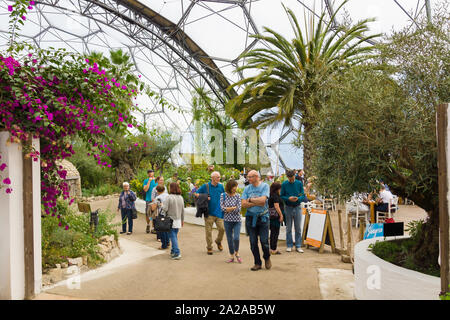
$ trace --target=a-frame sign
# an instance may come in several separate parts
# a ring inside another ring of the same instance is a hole
[[[331,246],[332,252],[335,253],[335,242],[331,224],[331,220],[329,214],[327,210],[311,209],[311,212],[309,216],[308,229],[306,236],[306,248],[310,248],[308,247],[311,246],[319,248],[319,253],[323,253],[324,244]]]

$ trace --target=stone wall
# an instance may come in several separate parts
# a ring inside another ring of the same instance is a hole
[[[82,195],[81,184],[81,178],[79,173],[75,166],[70,162],[69,161],[64,159],[65,160],[59,161],[58,160],[57,165],[62,166],[59,168],[67,171],[65,182],[68,184],[70,197],[81,197]]]
[[[88,265],[89,263],[89,256],[82,256],[84,257],[71,258],[67,258],[67,261],[57,264],[55,268],[49,269],[45,271],[42,276],[42,286],[48,286],[67,279],[72,278],[90,269]],[[97,246],[99,255],[103,258],[106,264],[107,263],[118,256],[123,252],[119,245],[118,241],[115,240],[114,235],[101,237]]]

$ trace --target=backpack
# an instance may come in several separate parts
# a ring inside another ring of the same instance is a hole
[[[205,218],[209,216],[209,204],[208,197],[210,196],[209,189],[209,183],[207,183],[206,186],[207,190],[207,194],[199,194],[199,196],[196,203],[197,210],[196,217],[200,217],[204,216]]]

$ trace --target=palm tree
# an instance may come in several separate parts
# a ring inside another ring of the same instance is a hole
[[[271,28],[263,28],[269,35],[254,35],[256,39],[263,40],[274,47],[254,49],[241,56],[247,59],[247,63],[236,70],[241,71],[252,69],[259,74],[244,79],[230,86],[229,90],[237,86],[244,86],[242,93],[231,99],[227,105],[227,110],[240,125],[245,128],[264,128],[272,124],[281,124],[293,128],[296,119],[301,126],[297,129],[304,151],[304,167],[307,173],[310,168],[311,150],[309,141],[311,130],[314,126],[316,118],[325,105],[328,79],[344,68],[361,63],[370,58],[374,47],[365,43],[380,35],[365,36],[364,34],[368,29],[367,23],[374,19],[365,19],[353,25],[334,27],[332,22],[339,11],[347,1],[343,1],[329,21],[325,22],[325,12],[322,13],[317,24],[313,16],[308,26],[305,19],[305,28],[303,32],[294,13],[289,9],[283,6],[287,14],[296,38],[289,41]]]

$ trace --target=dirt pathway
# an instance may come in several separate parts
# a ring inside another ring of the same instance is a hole
[[[242,264],[234,263],[228,265],[225,261],[228,256],[226,239],[223,240],[224,252],[219,252],[216,247],[212,256],[207,255],[205,247],[204,227],[186,224],[178,235],[183,259],[176,261],[169,259],[169,251],[118,268],[102,277],[87,281],[82,281],[80,289],[69,289],[65,286],[60,286],[45,292],[51,294],[88,299],[212,299],[216,300],[237,299],[322,299],[319,287],[318,268],[334,268],[351,270],[351,265],[342,263],[339,256],[328,251],[321,255],[315,250],[307,250],[302,254],[294,252],[290,253],[285,252],[285,241],[279,241],[279,248],[283,255],[272,256],[272,270],[249,271],[253,263],[248,237],[241,234],[241,256],[244,260]],[[157,249],[160,244],[154,235],[145,233],[145,219],[142,214],[135,222],[135,228],[132,236],[120,235],[124,238],[147,246],[151,251]],[[115,200],[104,200],[92,204],[92,208],[115,208]],[[214,229],[213,237],[218,233]],[[118,221],[119,214],[115,214]]]
[[[224,251],[220,252],[215,247],[213,256],[206,255],[204,227],[186,224],[179,234],[179,240],[182,256],[182,260],[174,261],[170,259],[168,250],[162,254],[152,254],[148,257],[116,268],[111,272],[106,272],[93,280],[81,281],[81,289],[69,289],[65,286],[60,286],[45,292],[50,298],[54,295],[85,299],[166,299],[170,300],[185,299],[201,300],[206,299],[220,300],[237,299],[284,299],[350,299],[349,294],[342,294],[342,290],[348,290],[352,265],[342,263],[339,255],[331,253],[329,249],[325,249],[325,253],[321,254],[315,249],[305,249],[305,253],[287,253],[285,241],[279,241],[279,249],[283,254],[271,257],[273,266],[271,270],[250,271],[253,261],[248,237],[241,234],[241,256],[244,260],[242,264],[235,263],[229,264],[225,263],[228,253],[226,239],[223,240]],[[134,222],[134,232],[131,236],[121,235],[123,239],[132,240],[128,243],[139,243],[155,253],[160,244],[154,235],[145,233],[145,217],[141,214]],[[319,284],[319,278],[324,279],[329,283],[330,276],[323,272],[345,274],[344,282],[337,281],[327,293],[319,291],[325,287]],[[100,208],[108,208],[114,212],[117,199],[97,201],[91,204],[93,210]],[[424,213],[409,205],[403,215],[407,221],[420,218]],[[335,237],[338,238],[337,217],[332,213],[333,226]],[[115,222],[120,221],[119,213],[116,213]],[[217,230],[213,230],[213,237],[217,235]]]

